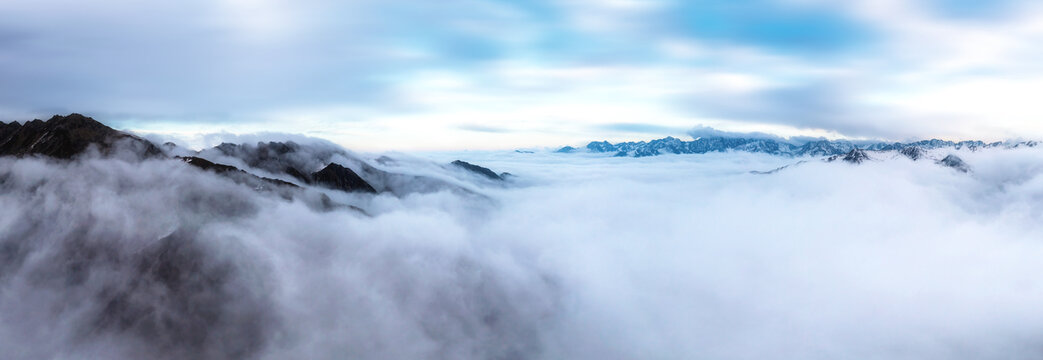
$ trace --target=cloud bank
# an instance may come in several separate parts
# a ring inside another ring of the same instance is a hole
[[[1043,283],[1038,280],[1043,189],[1043,150],[1026,148],[957,152],[974,170],[969,174],[903,157],[880,159],[859,165],[811,162],[767,176],[747,173],[787,165],[791,159],[744,152],[634,159],[580,154],[475,152],[428,154],[440,163],[461,159],[518,175],[514,187],[474,185],[485,197],[464,196],[451,191],[375,196],[364,203],[372,217],[349,211],[326,211],[243,186],[176,161],[86,157],[69,163],[31,158],[0,158],[0,287],[0,345],[8,358],[207,358],[211,359],[354,358],[510,359],[701,358],[750,359],[770,357],[819,359],[1038,358]]]
[[[655,131],[657,136],[676,135],[699,123],[731,131],[760,131],[784,136],[870,137],[901,141],[913,138],[980,139],[990,141],[1019,136],[1043,138],[1035,97],[1043,78],[1038,45],[1043,39],[1043,7],[1026,0],[989,1],[977,6],[966,0],[867,0],[841,1],[736,0],[725,3],[664,0],[571,1],[545,0],[502,1],[464,0],[434,5],[403,1],[182,1],[172,5],[128,1],[8,0],[0,4],[0,94],[0,119],[9,120],[80,111],[115,120],[118,128],[157,132],[307,132],[355,149],[478,149],[555,145],[601,139],[626,140]]]

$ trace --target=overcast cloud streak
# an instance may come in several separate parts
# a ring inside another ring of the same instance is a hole
[[[1011,137],[1043,138],[1034,94],[1039,93],[1043,70],[1038,64],[1043,7],[1031,1],[1012,0],[971,7],[966,1],[815,1],[745,0],[725,3],[641,0],[605,1],[528,0],[513,2],[466,0],[425,4],[401,1],[185,1],[169,4],[123,1],[12,0],[0,3],[0,118],[10,120],[82,111],[113,120],[119,128],[166,133],[211,132],[306,131],[354,148],[405,149],[497,148],[574,143],[596,139],[633,140],[651,136],[642,129],[612,126],[637,123],[665,130],[656,136],[682,135],[684,130],[701,124],[731,131],[762,131],[784,136],[874,137],[895,140],[931,138],[1002,140]],[[494,133],[469,129],[500,129]]]

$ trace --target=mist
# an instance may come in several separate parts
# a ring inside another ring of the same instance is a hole
[[[332,198],[367,211],[321,210],[301,199],[259,191],[175,160],[85,156],[72,161],[0,157],[0,348],[5,359],[342,359],[681,359],[846,358],[869,359],[1028,359],[1041,357],[1043,321],[1043,261],[1043,149],[1032,148],[939,152],[958,154],[972,168],[968,174],[926,161],[874,154],[874,160],[858,165],[812,160],[766,176],[749,173],[793,164],[801,159],[735,152],[631,158],[584,154],[485,152],[430,153],[398,158],[401,166],[467,190],[420,191],[366,195],[329,193]],[[457,158],[516,175],[509,184],[490,184],[439,167]],[[266,170],[237,162],[240,167],[263,175]]]

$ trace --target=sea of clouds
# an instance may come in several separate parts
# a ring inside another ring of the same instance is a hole
[[[329,211],[250,188],[174,160],[80,159],[69,163],[35,158],[0,158],[0,359],[633,359],[1035,359],[1043,352],[1043,148],[955,152],[973,169],[970,173],[887,155],[861,165],[812,161],[767,176],[748,173],[795,163],[797,159],[745,153],[616,158],[592,154],[465,152],[398,156],[402,167],[428,160],[438,163],[459,159],[516,175],[508,186],[476,181],[469,186],[479,197],[450,191],[369,197],[328,192],[334,200],[358,205],[371,215],[345,209]]]

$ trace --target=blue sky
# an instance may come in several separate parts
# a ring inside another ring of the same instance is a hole
[[[1043,91],[1043,66],[1038,64],[1043,31],[1043,6],[1026,1],[912,0],[795,0],[653,1],[646,0],[446,1],[189,0],[170,4],[135,1],[11,0],[0,3],[0,119],[7,121],[81,111],[120,128],[185,135],[206,132],[290,132],[326,138],[355,149],[378,150],[501,148],[577,144],[592,140],[631,140],[683,134],[694,128],[708,126],[727,131],[756,131],[788,136],[822,136],[902,140],[927,137],[1000,139],[1016,137],[1043,138],[1042,113],[1033,94]]]

